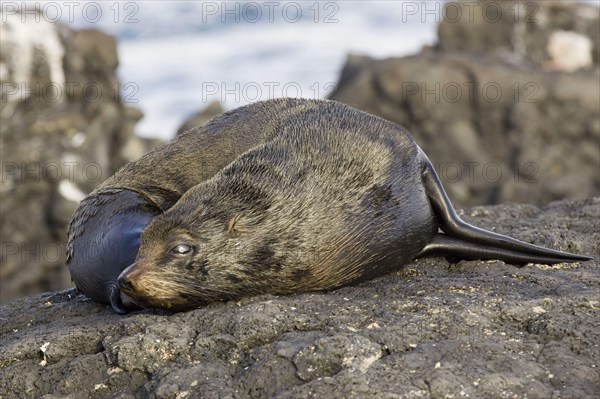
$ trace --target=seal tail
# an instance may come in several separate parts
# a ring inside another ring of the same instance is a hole
[[[563,262],[573,262],[590,260],[590,257],[549,249],[526,243],[510,237],[484,230],[469,224],[460,219],[453,207],[447,195],[435,170],[426,155],[421,151],[424,166],[423,175],[423,181],[428,197],[441,229],[446,234],[438,234],[432,242],[426,246],[418,256],[444,255],[464,259],[498,259],[517,264],[536,263],[552,264]]]

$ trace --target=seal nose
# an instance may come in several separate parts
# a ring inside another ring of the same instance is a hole
[[[133,286],[129,278],[128,274],[122,274],[118,279],[118,284],[119,288],[125,291],[131,291],[133,290]]]
[[[130,292],[134,291],[134,287],[130,277],[131,271],[134,267],[135,263],[125,269],[119,276],[117,280],[118,285],[121,290]]]
[[[123,270],[117,279],[117,284],[121,290],[130,292],[135,291],[135,286],[134,288],[133,283],[131,280],[131,272],[135,267],[135,263],[134,263],[130,265],[127,269]]]

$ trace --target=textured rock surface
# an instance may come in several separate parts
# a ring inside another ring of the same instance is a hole
[[[0,105],[0,153],[2,160],[2,180],[0,188],[0,206],[2,259],[0,263],[0,303],[15,297],[69,286],[70,278],[64,264],[64,245],[67,225],[79,199],[127,162],[140,156],[149,149],[147,143],[133,135],[133,126],[142,116],[141,112],[125,103],[119,93],[121,85],[116,76],[117,52],[114,38],[96,30],[73,31],[65,27],[28,16],[29,23],[23,23],[19,14],[3,15],[0,58],[0,72],[2,76],[2,101]]]
[[[438,257],[413,262],[402,270],[363,284],[326,293],[311,293],[286,297],[256,297],[237,302],[216,304],[190,312],[171,314],[147,310],[121,317],[71,290],[22,299],[0,307],[0,398],[265,398],[275,396],[282,398],[442,398],[446,397],[497,398],[594,398],[600,388],[600,328],[600,198],[557,202],[540,209],[531,205],[505,205],[472,208],[459,213],[471,223],[536,244],[596,256],[594,261],[576,264],[533,265],[517,268],[498,261],[471,261],[452,264]]]

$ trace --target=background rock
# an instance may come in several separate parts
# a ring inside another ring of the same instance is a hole
[[[596,256],[594,261],[573,264],[512,266],[499,261],[465,261],[453,264],[439,257],[413,261],[402,270],[366,283],[326,293],[312,293],[282,297],[267,296],[215,304],[193,311],[177,314],[148,310],[121,316],[71,290],[22,299],[0,307],[0,397],[45,398],[171,398],[175,397],[198,398],[330,398],[463,397],[508,398],[595,398],[600,388],[599,362],[600,322],[600,198],[555,202],[540,209],[532,205],[508,205],[479,207],[460,211],[461,216],[471,223],[536,244]]]
[[[600,105],[598,55],[600,36],[599,7],[573,2],[539,2],[483,1],[481,2],[446,2],[442,21],[438,30],[439,40],[437,45],[413,56],[378,60],[356,55],[349,56],[335,90],[329,97],[406,126],[434,163],[452,200],[465,206],[511,202],[542,204],[565,198],[582,198],[600,195]],[[582,41],[590,43],[591,54],[578,55],[572,52]],[[570,70],[578,69],[586,58],[591,64],[575,73],[560,72],[557,63]],[[553,40],[552,51],[566,59],[552,59],[547,47]],[[564,40],[569,39],[566,51]]]
[[[141,112],[127,105],[119,95],[120,84],[116,76],[118,62],[115,39],[97,30],[73,31],[64,26],[28,17],[29,23],[22,23],[19,14],[3,15],[0,58],[0,70],[2,74],[2,101],[0,105],[0,152],[2,160],[2,184],[0,190],[0,205],[2,257],[0,267],[0,303],[19,296],[50,290],[63,289],[71,285],[68,271],[64,265],[64,247],[68,222],[80,199],[124,164],[142,155],[153,145],[133,135],[133,126],[142,116]]]
[[[449,2],[445,5],[443,21],[439,24],[437,48],[445,52],[467,52],[493,54],[512,58],[516,60],[526,60],[551,69],[556,68],[549,47],[554,32],[569,32],[589,41],[588,56],[592,64],[598,65],[600,42],[600,10],[596,5],[570,1],[541,1],[483,0],[477,3],[471,2]]]

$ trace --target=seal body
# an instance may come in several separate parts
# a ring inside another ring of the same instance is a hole
[[[233,112],[253,116],[255,108],[273,107],[273,111],[255,119],[256,125],[261,126],[260,118],[266,115],[265,126],[275,117],[280,121],[277,127],[258,145],[248,150],[213,176],[186,191],[173,206],[151,220],[143,231],[137,260],[120,274],[118,285],[132,301],[141,306],[185,310],[213,301],[234,299],[255,294],[283,294],[330,289],[372,278],[396,269],[418,256],[442,255],[462,258],[503,259],[514,263],[575,261],[589,258],[541,248],[471,226],[458,219],[430,162],[405,129],[395,124],[333,101],[303,100],[301,110],[287,115],[277,112],[276,105],[285,100],[273,100],[240,108]]]
[[[80,291],[96,301],[110,303],[115,311],[122,313],[134,306],[118,287],[117,280],[122,271],[132,264],[138,250],[141,231],[154,216],[169,209],[190,188],[211,177],[241,154],[270,139],[278,129],[283,115],[292,115],[314,105],[298,100],[289,99],[270,104],[263,104],[253,108],[253,113],[232,112],[223,114],[202,126],[180,135],[172,142],[157,148],[136,161],[130,163],[102,184],[82,201],[73,216],[69,227],[67,247],[67,262],[73,281]]]

